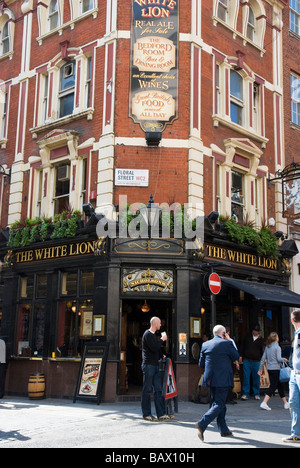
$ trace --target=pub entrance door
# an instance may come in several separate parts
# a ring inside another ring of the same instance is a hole
[[[143,334],[150,326],[150,319],[155,316],[160,317],[162,324],[161,331],[166,331],[168,338],[166,346],[162,348],[164,354],[168,357],[172,358],[173,342],[173,322],[172,318],[173,314],[173,300],[141,299],[134,299],[132,300],[122,300],[121,347],[120,373],[119,386],[119,394],[124,395],[135,395],[140,396],[142,388],[143,378],[141,367],[142,361],[142,338]]]

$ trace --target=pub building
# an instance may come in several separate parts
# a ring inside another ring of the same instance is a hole
[[[142,383],[141,362],[141,338],[152,316],[160,316],[163,330],[167,332],[166,355],[172,359],[180,398],[188,399],[192,396],[199,377],[198,360],[203,333],[211,333],[214,324],[221,323],[229,327],[237,344],[254,323],[259,323],[264,337],[276,329],[281,337],[289,341],[289,306],[300,306],[300,296],[288,290],[291,259],[296,252],[294,243],[288,242],[282,245],[276,257],[259,256],[254,249],[230,242],[216,221],[211,224],[211,216],[204,217],[204,243],[200,246],[199,239],[194,239],[194,249],[186,248],[186,239],[154,237],[136,238],[97,238],[96,226],[99,216],[92,214],[86,225],[79,227],[75,238],[35,243],[25,248],[7,249],[2,241],[2,257],[5,253],[2,274],[2,333],[6,338],[10,358],[6,381],[7,394],[26,395],[29,375],[38,372],[46,376],[46,396],[51,397],[73,397],[84,344],[97,340],[110,343],[102,392],[103,401],[140,397]],[[207,277],[210,271],[218,272],[222,285],[220,293],[214,296],[215,318],[212,309],[212,296],[208,286]]]
[[[293,48],[287,45],[288,28],[281,18],[295,15],[294,9],[282,0],[219,1],[183,0],[63,0],[0,0],[0,259],[2,264],[0,286],[0,335],[6,342],[9,361],[6,378],[6,395],[26,395],[29,376],[34,373],[45,374],[47,397],[73,398],[84,352],[89,343],[105,343],[109,345],[101,401],[140,397],[142,380],[141,365],[141,338],[152,316],[158,315],[168,336],[165,352],[172,359],[179,397],[191,399],[199,380],[198,357],[204,333],[211,334],[215,322],[231,327],[231,335],[238,344],[254,323],[259,323],[264,337],[271,331],[278,331],[282,346],[291,340],[289,308],[300,305],[300,296],[288,289],[299,282],[291,265],[299,252],[283,214],[281,181],[276,180],[276,173],[291,164],[290,143],[299,148],[295,134],[297,123],[292,127],[293,135],[285,140],[284,125],[290,127],[290,109],[284,107],[284,89],[290,107],[289,91],[290,81],[281,71],[292,68],[295,87],[299,81],[294,65],[285,67],[286,56],[294,63]],[[151,193],[151,205],[189,205],[202,220],[203,232],[193,237],[152,229],[141,236],[125,233],[121,218],[123,196],[129,204],[147,204]],[[231,233],[228,218],[238,227],[255,225],[257,234],[248,233],[248,245]],[[105,217],[117,226],[108,235],[99,234],[98,223]],[[218,294],[211,294],[209,276],[213,271],[220,276],[221,289]],[[264,241],[272,248],[263,247],[261,232],[268,226],[273,234]],[[297,107],[296,91],[291,99]]]

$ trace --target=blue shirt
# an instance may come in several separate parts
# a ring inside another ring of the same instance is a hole
[[[299,343],[300,345],[300,339],[298,343],[298,334],[300,334],[300,328],[295,332],[294,339],[293,360],[293,369],[300,372],[300,348]]]

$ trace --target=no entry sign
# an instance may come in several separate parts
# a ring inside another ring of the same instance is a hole
[[[213,273],[209,276],[209,280],[208,282],[210,291],[214,294],[216,295],[219,294],[219,293],[221,289],[221,280],[218,274],[217,273]]]

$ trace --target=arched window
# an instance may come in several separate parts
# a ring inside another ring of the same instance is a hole
[[[230,76],[230,113],[231,121],[239,125],[243,125],[244,103],[243,92],[243,80],[242,76],[235,71],[231,69]]]
[[[49,7],[48,19],[49,31],[51,31],[58,28],[60,25],[59,15],[58,6],[58,1],[56,0],[51,0]]]

